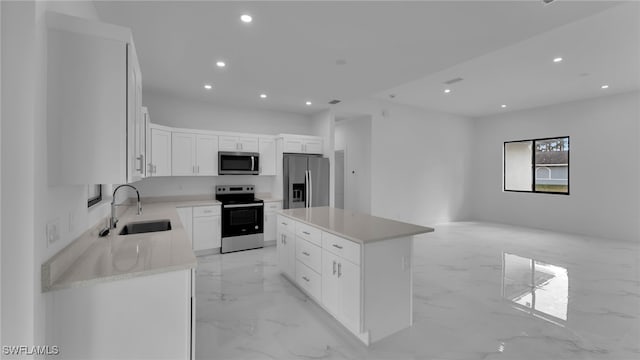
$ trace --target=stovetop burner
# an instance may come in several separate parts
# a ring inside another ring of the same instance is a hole
[[[263,200],[255,198],[254,185],[222,185],[220,186],[216,186],[216,200],[220,201],[223,205],[242,204],[246,204],[263,203]]]

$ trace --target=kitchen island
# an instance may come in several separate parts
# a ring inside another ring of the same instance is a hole
[[[412,262],[413,236],[435,231],[430,228],[330,207],[316,207],[284,210],[278,216],[277,252],[280,271],[291,281],[364,343],[368,345],[412,325],[412,295],[413,281],[411,267]]]

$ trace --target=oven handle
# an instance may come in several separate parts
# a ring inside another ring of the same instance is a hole
[[[264,204],[262,203],[256,203],[252,204],[240,204],[226,205],[222,204],[223,208],[230,208],[249,207],[263,207]]]

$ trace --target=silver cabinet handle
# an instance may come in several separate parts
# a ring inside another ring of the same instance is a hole
[[[337,274],[336,273],[336,262],[334,259],[333,264],[333,275]]]
[[[338,263],[338,277],[341,277],[342,273],[341,272],[341,263]]]
[[[332,245],[332,246],[341,250],[342,248],[343,250],[343,247],[339,245],[335,244]]]
[[[304,276],[301,278],[307,282],[311,281],[305,276]]]
[[[142,154],[135,158],[139,161],[139,168],[136,168],[136,171],[143,173],[144,171],[144,154],[143,156]]]
[[[305,231],[303,231],[303,234],[310,235],[311,235],[309,232]]]
[[[286,237],[287,239],[286,235],[283,234],[283,240],[284,244],[287,244]]]
[[[156,174],[157,172],[157,166],[155,165],[153,165],[153,173]]]
[[[281,222],[281,224],[286,226],[289,225],[285,222]]]
[[[311,255],[307,252],[302,251],[304,252],[301,253],[306,256],[310,256]]]

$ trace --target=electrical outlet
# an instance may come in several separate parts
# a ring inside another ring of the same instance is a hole
[[[60,222],[58,218],[55,219],[50,221],[46,226],[46,233],[47,245],[50,245],[54,243],[60,239]]]

